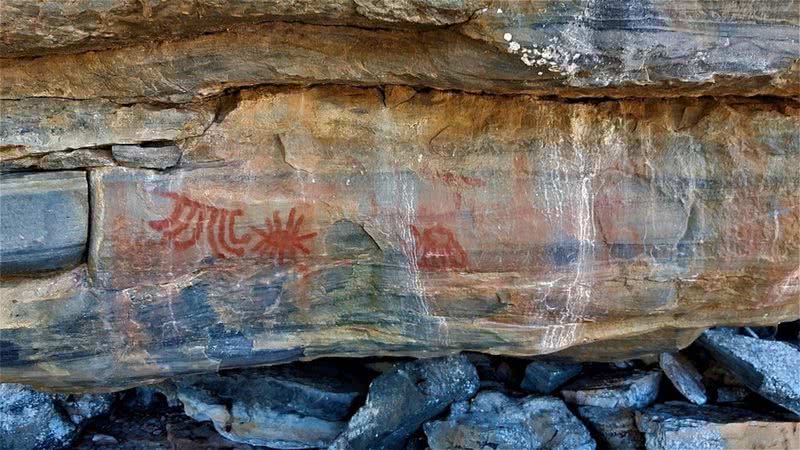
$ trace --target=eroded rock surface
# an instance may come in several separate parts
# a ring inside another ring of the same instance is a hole
[[[654,402],[658,394],[661,377],[661,371],[636,371],[627,372],[607,373],[582,377],[564,387],[561,391],[562,395],[567,402],[583,406],[593,406],[607,408],[636,409],[644,407]]]
[[[90,419],[109,413],[116,396],[112,394],[55,395],[35,391],[27,386],[15,384],[0,384],[0,450],[39,450],[43,449],[54,450],[68,448],[75,439],[80,428]]]
[[[707,401],[707,396],[705,388],[702,382],[702,376],[692,364],[690,360],[679,353],[661,353],[659,360],[661,369],[676,389],[690,401],[693,403],[701,405]]]
[[[67,5],[56,2],[32,5],[20,0],[3,2],[0,57],[98,49],[102,51],[24,59],[0,69],[0,95],[7,98],[42,97],[93,98],[156,98],[181,101],[222,91],[232,86],[327,83],[365,85],[396,84],[496,93],[527,93],[576,97],[620,95],[649,96],[756,94],[792,96],[798,94],[798,4],[794,1],[771,0],[730,5],[723,2],[660,1],[643,3],[631,0],[561,2],[554,0],[469,0],[450,2],[423,0],[339,0],[328,2],[269,0],[225,2],[188,0],[142,4],[131,0],[115,0],[97,5],[87,0]]]
[[[184,378],[177,381],[177,394],[184,407],[186,414],[200,421],[210,420],[218,432],[225,437],[236,442],[279,449],[326,448],[344,429],[351,414],[357,407],[357,403],[366,392],[366,387],[350,381],[353,374],[314,365],[301,367],[285,366],[272,369],[258,369],[240,372]]]
[[[427,423],[424,428],[431,450],[462,449],[478,450],[488,448],[503,450],[527,449],[534,450],[595,450],[595,444],[588,431],[567,408],[563,401],[554,397],[539,397],[531,396],[518,399],[514,399],[495,391],[483,391],[470,401],[454,404],[447,419]]]
[[[606,101],[597,103],[571,103],[390,88],[386,90],[324,87],[309,89],[266,89],[240,93],[199,136],[180,139],[181,164],[166,171],[113,167],[90,170],[92,239],[87,253],[89,278],[62,289],[55,275],[46,291],[33,289],[49,284],[44,279],[3,282],[3,339],[10,350],[2,379],[55,387],[70,385],[119,388],[188,372],[273,363],[331,355],[444,354],[464,350],[523,355],[572,351],[576,358],[593,360],[667,351],[689,343],[701,328],[719,324],[768,324],[797,318],[798,192],[798,111],[790,100],[767,105],[751,100]],[[65,369],[55,378],[42,360]]]
[[[798,318],[800,238],[800,102],[800,10],[796,1],[766,0],[760,2],[487,0],[312,0],[42,1],[8,0],[0,4],[0,163],[3,191],[0,299],[0,381],[23,382],[60,391],[114,390],[182,375],[332,356],[447,355],[464,351],[608,361],[677,350],[714,325],[769,325]],[[8,187],[36,177],[64,179],[62,183],[7,202]],[[66,177],[83,178],[80,196],[59,195],[73,185]],[[503,374],[494,387],[520,386]]]
[[[530,391],[545,394],[550,394],[565,383],[576,376],[581,372],[582,368],[580,364],[574,363],[550,361],[534,361],[526,366],[524,379],[521,384],[521,388]]]
[[[17,275],[71,268],[79,264],[84,257],[89,231],[89,190],[85,172],[77,171],[4,175],[0,179],[0,262],[2,275]],[[11,298],[7,301],[15,301],[19,299]]]
[[[390,450],[403,448],[409,437],[425,422],[444,412],[451,403],[467,400],[476,394],[479,384],[478,376],[474,366],[463,356],[421,360],[400,365],[376,378],[371,384],[365,404],[353,415],[346,428],[331,446],[329,450]]]
[[[762,340],[723,331],[709,330],[701,338],[699,342],[705,348],[726,368],[748,387],[764,397],[800,415],[800,354],[800,349],[785,342]]]
[[[600,447],[616,450],[641,450],[644,446],[644,437],[637,427],[635,420],[636,414],[635,410],[624,408],[608,408],[592,406],[578,406],[576,410],[578,416],[590,430],[594,432]]]
[[[747,448],[758,448],[788,450],[800,447],[800,422],[787,420],[734,408],[705,405],[700,406],[679,402],[667,402],[647,409],[637,415],[637,423],[645,436],[647,450],[673,450],[691,448],[715,450]]]

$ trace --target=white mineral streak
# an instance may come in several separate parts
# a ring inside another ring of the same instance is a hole
[[[561,189],[553,189],[557,194],[546,187],[545,192],[547,208],[547,219],[558,229],[564,230],[569,229],[571,225],[575,227],[575,238],[578,247],[574,267],[575,273],[572,280],[566,288],[566,298],[561,316],[555,325],[549,326],[542,339],[542,348],[547,351],[553,351],[573,345],[577,342],[580,323],[587,305],[592,299],[592,286],[594,282],[594,265],[596,230],[594,212],[594,180],[597,174],[599,164],[594,164],[591,157],[593,137],[590,133],[592,129],[588,111],[579,112],[571,118],[572,154],[565,158],[556,156],[555,167],[549,167],[550,170],[565,178],[552,186],[566,186],[566,193]],[[575,217],[576,224],[564,224],[564,210],[574,212],[570,216]],[[567,147],[562,143],[559,148]],[[567,167],[561,167],[564,161]],[[567,240],[567,235],[561,238]]]
[[[380,152],[379,173],[392,174],[391,176],[375,177],[377,185],[375,187],[376,199],[381,208],[392,213],[386,215],[388,223],[380,224],[381,229],[388,231],[389,235],[397,240],[397,249],[405,255],[408,260],[407,288],[419,300],[419,314],[421,321],[429,324],[426,332],[432,339],[439,339],[442,344],[449,345],[449,330],[445,317],[432,316],[428,303],[428,295],[423,274],[418,265],[419,256],[417,253],[411,225],[416,225],[418,195],[414,175],[403,168],[390,152]],[[391,131],[394,121],[390,116],[389,110],[385,108],[381,111],[380,129],[386,130],[377,135],[387,137],[392,135]],[[390,146],[389,142],[379,143],[379,145]],[[425,162],[418,159],[417,164],[421,165]]]

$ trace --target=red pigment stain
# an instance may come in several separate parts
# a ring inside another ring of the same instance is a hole
[[[437,171],[435,175],[446,183],[450,185],[462,185],[470,187],[481,187],[487,185],[482,179],[475,177],[470,177],[453,173],[448,171],[442,172]]]
[[[311,251],[304,245],[303,241],[310,239],[316,236],[316,232],[301,234],[300,229],[305,217],[301,214],[295,221],[295,208],[291,208],[285,228],[283,227],[279,212],[274,211],[272,220],[266,217],[265,222],[266,228],[262,229],[252,227],[252,229],[260,238],[259,242],[252,248],[252,251],[267,256],[276,260],[278,264],[283,264],[286,257],[295,258],[298,251],[308,255]]]
[[[244,256],[244,247],[251,239],[249,233],[239,237],[234,233],[236,219],[244,214],[240,208],[234,210],[216,207],[195,201],[184,195],[171,192],[164,192],[157,195],[173,200],[173,208],[171,213],[167,218],[147,222],[151,228],[162,233],[161,242],[169,245],[177,251],[183,251],[195,246],[204,235],[215,257],[224,258],[230,256]]]
[[[279,264],[283,264],[287,258],[294,258],[298,251],[308,255],[310,251],[303,242],[316,236],[315,232],[302,234],[301,229],[304,219],[302,214],[295,220],[296,213],[295,208],[291,208],[285,228],[282,224],[279,211],[275,211],[271,220],[267,217],[265,221],[266,228],[251,227],[252,233],[236,236],[236,219],[244,215],[243,209],[220,208],[195,201],[187,196],[171,192],[156,194],[173,200],[171,214],[163,219],[148,222],[149,227],[161,233],[161,242],[178,251],[184,251],[196,246],[204,236],[215,257],[222,258],[234,256],[243,257],[246,252],[272,258]],[[247,247],[256,237],[251,247]]]
[[[465,269],[468,264],[467,254],[456,238],[453,232],[444,226],[436,225],[424,229],[420,232],[416,226],[411,225],[411,231],[414,238],[414,244],[418,267],[428,270],[452,270]]]

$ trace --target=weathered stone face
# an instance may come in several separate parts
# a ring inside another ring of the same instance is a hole
[[[44,189],[3,223],[3,277],[0,287],[0,380],[60,389],[116,389],[181,374],[337,355],[440,355],[466,350],[518,355],[554,353],[586,361],[674,350],[691,342],[705,327],[720,324],[769,324],[797,318],[800,292],[800,130],[796,2],[608,2],[383,0],[214,2],[41,2],[4,1],[0,30],[0,171],[85,169],[89,192],[67,218],[45,204],[66,186]],[[7,249],[27,256],[23,263],[9,267]],[[73,246],[64,261],[51,257],[58,246]],[[25,278],[54,269],[70,271]],[[48,231],[28,240],[31,229]]]
[[[88,2],[52,8],[19,7],[19,0],[7,4],[0,41],[13,48],[0,55],[37,54],[79,49],[101,49],[126,44],[124,48],[23,60],[0,68],[0,94],[5,98],[43,97],[94,98],[154,98],[183,101],[240,86],[264,84],[306,84],[323,83],[365,85],[395,84],[495,93],[525,93],[571,97],[604,96],[755,95],[799,95],[797,39],[799,12],[796,1],[770,0],[729,5],[723,2],[663,1],[643,2],[626,0],[562,2],[553,0],[519,1],[514,0],[453,2],[417,1],[336,0],[332,2],[294,1],[218,2],[159,2],[146,8],[131,0],[116,0],[98,7]],[[153,37],[185,39],[153,44]],[[314,23],[358,25],[353,26],[319,26]],[[199,8],[202,14],[187,13]]]
[[[86,174],[77,170],[51,173],[5,175],[0,180],[0,262],[4,276],[43,272],[74,267],[80,263],[85,253],[89,230],[89,204]]]
[[[3,333],[18,352],[3,376],[35,383],[55,383],[37,364],[64,351],[57,345],[31,345],[39,340],[70,343],[74,353],[58,383],[87,383],[104,363],[112,366],[95,383],[114,387],[205,368],[235,367],[328,355],[443,353],[458,349],[522,355],[553,352],[595,342],[674,329],[689,330],[718,323],[770,323],[796,317],[799,228],[797,152],[788,144],[797,141],[797,111],[788,104],[751,111],[751,101],[610,101],[597,104],[567,103],[390,89],[382,99],[376,89],[318,88],[248,92],[201,136],[183,141],[181,166],[166,172],[114,167],[92,169],[92,238],[88,256],[89,279],[51,297],[56,308],[44,314],[37,303],[21,302],[10,308],[23,317],[37,316],[36,325],[9,322]],[[660,346],[630,339],[617,354]],[[44,339],[57,329],[61,340]],[[83,318],[68,327],[79,310]],[[98,352],[97,340],[109,343]]]

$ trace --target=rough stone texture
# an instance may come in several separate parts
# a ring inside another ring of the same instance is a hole
[[[94,167],[98,167],[114,165],[114,161],[110,151],[97,149],[79,149],[72,151],[56,152],[46,154],[39,158],[37,164],[37,168],[45,170],[60,170],[81,168]]]
[[[182,374],[338,355],[444,355],[466,350],[525,356],[550,354],[582,360],[611,360],[680,348],[711,325],[768,325],[799,318],[800,167],[800,9],[796,0],[720,1],[392,0],[313,0],[41,1],[8,0],[0,3],[0,171],[91,168],[91,240],[84,267],[43,279],[4,279],[0,286],[1,380],[61,389],[113,390]],[[3,221],[3,251],[30,245],[5,223],[30,220],[29,231],[57,225],[46,205],[35,204]],[[3,254],[3,275],[71,267],[78,261],[43,256],[16,271]],[[149,149],[126,159],[119,150],[128,145]]]
[[[47,284],[40,280],[3,285],[20,297],[3,299],[3,341],[15,351],[0,379],[56,387],[78,382],[89,388],[115,388],[183,373],[335,355],[444,354],[462,350],[525,355],[574,350],[579,359],[617,358],[687,345],[700,328],[716,324],[769,324],[797,318],[800,218],[798,164],[798,108],[790,100],[636,100],[568,103],[533,99],[417,91],[396,87],[384,90],[323,87],[248,91],[237,96],[200,137],[183,140],[181,166],[166,172],[104,167],[92,171],[92,238],[88,259],[91,279],[63,291],[49,287],[46,296],[28,288]],[[43,360],[65,370],[56,377]]]
[[[629,408],[638,409],[650,404],[657,398],[661,376],[661,371],[640,371],[636,370],[617,373],[604,373],[582,377],[566,386],[561,391],[563,398],[569,403],[586,406],[593,406],[607,408]]]
[[[85,254],[89,230],[89,197],[87,180],[85,172],[64,171],[52,173],[0,174],[0,274],[5,276],[26,273],[47,271],[73,267],[79,264]]]
[[[716,403],[735,403],[742,402],[751,394],[750,390],[744,387],[735,387],[724,386],[716,388],[716,397],[715,399]]]
[[[768,341],[716,330],[709,330],[699,339],[700,344],[711,353],[718,362],[739,378],[742,383],[762,396],[800,415],[800,358],[800,349],[787,343],[776,341]]]
[[[200,135],[213,119],[213,113],[198,107],[194,108],[158,107],[143,104],[121,105],[108,100],[96,99],[78,101],[63,99],[46,99],[29,98],[17,100],[0,100],[0,160],[5,161],[30,155],[90,147],[107,146],[113,144],[134,144],[151,141],[178,140]]]
[[[71,448],[75,450],[255,450],[264,448],[233,442],[221,436],[214,428],[210,422],[199,422],[183,414],[183,410],[178,408],[159,409],[117,408],[108,419],[90,425]]]
[[[442,413],[451,403],[467,400],[477,393],[479,382],[475,367],[463,356],[414,361],[400,365],[395,369],[379,376],[371,383],[365,405],[360,408],[350,420],[346,429],[331,446],[329,450],[390,450],[403,448],[409,437],[425,422]]]
[[[259,369],[240,372],[227,372],[223,375],[208,375],[178,379],[178,397],[183,404],[186,414],[200,421],[210,420],[221,435],[236,442],[281,449],[294,449],[327,447],[344,429],[350,415],[355,409],[358,401],[366,391],[366,387],[347,380],[352,374],[332,372],[324,367],[302,367],[282,366],[274,369]]]
[[[793,422],[770,417],[739,409],[706,405],[700,406],[679,402],[669,402],[651,407],[637,414],[637,424],[645,436],[647,450],[673,450],[692,449],[713,450],[757,448],[761,449],[792,450],[800,448],[800,422]]]
[[[56,449],[66,448],[73,440],[77,432],[77,426],[61,413],[52,396],[44,393],[37,392],[25,386],[14,384],[0,384],[0,450],[27,450]]]
[[[774,0],[744,3],[673,1],[640,2],[632,0],[560,2],[556,0],[520,1],[515,0],[438,2],[427,0],[341,0],[318,5],[310,1],[235,1],[230,7],[219,1],[156,2],[145,7],[131,0],[117,0],[96,5],[85,0],[68,6],[53,2],[35,6],[17,0],[4,3],[2,43],[8,56],[97,48],[125,44],[121,49],[24,59],[0,66],[0,96],[7,98],[43,97],[92,98],[155,98],[182,101],[234,87],[261,84],[298,84],[327,83],[364,85],[401,84],[460,90],[568,96],[673,96],[685,94],[795,95],[800,94],[797,1]],[[426,30],[387,29],[386,24],[444,26]],[[152,44],[153,35],[167,39],[204,33],[211,34]],[[358,26],[319,26],[300,22],[343,23]],[[250,25],[276,19],[285,21]]]
[[[568,363],[553,361],[534,361],[527,365],[524,378],[521,384],[521,388],[527,390],[544,394],[550,394],[569,380],[575,377],[581,372],[582,366],[576,363]]]
[[[451,25],[464,22],[489,1],[463,0],[442,2],[438,0],[302,0],[210,1],[188,0],[140,3],[134,0],[115,0],[102,2],[84,1],[68,2],[50,1],[33,4],[24,0],[8,0],[0,4],[0,57],[4,57],[95,50],[134,43],[150,42],[154,39],[173,39],[220,31],[246,24],[274,21],[306,22],[367,27],[386,27],[394,25]]]
[[[644,437],[637,427],[635,420],[635,412],[629,409],[611,408],[604,408],[592,406],[580,406],[576,409],[578,415],[589,429],[593,431],[600,448],[619,450],[641,450],[644,446]]]
[[[595,443],[584,426],[567,408],[563,401],[554,397],[537,397],[531,396],[518,399],[514,399],[495,391],[483,391],[468,403],[464,402],[453,405],[449,416],[443,420],[427,422],[424,426],[430,448],[434,450],[460,449],[471,450],[493,449],[502,450],[595,450]]]
[[[134,167],[161,169],[165,169],[174,166],[179,162],[181,155],[181,150],[175,145],[146,147],[135,145],[112,145],[112,154],[114,159],[123,165]]]
[[[77,426],[82,426],[89,420],[102,415],[109,414],[116,399],[116,394],[90,394],[82,394],[68,395],[60,394],[55,397],[56,401],[67,414],[71,421]]]
[[[659,360],[659,364],[663,372],[672,383],[675,388],[691,402],[700,405],[704,404],[707,400],[706,391],[702,381],[702,376],[686,357],[678,353],[661,353]]]

